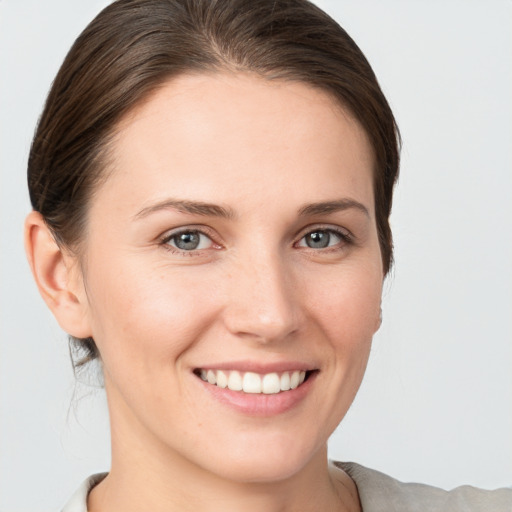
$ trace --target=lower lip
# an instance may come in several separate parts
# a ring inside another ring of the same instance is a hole
[[[288,411],[297,406],[307,395],[310,391],[317,376],[317,371],[311,373],[306,381],[295,389],[274,394],[253,393],[253,394],[240,391],[233,391],[227,388],[221,388],[204,381],[196,376],[199,383],[203,385],[204,389],[211,394],[214,398],[241,413],[251,416],[274,416]]]

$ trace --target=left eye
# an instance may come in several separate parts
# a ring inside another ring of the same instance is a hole
[[[212,246],[213,242],[209,237],[199,231],[187,230],[172,235],[165,240],[165,243],[182,251],[190,251],[206,249]]]
[[[314,249],[321,249],[330,247],[339,244],[343,239],[342,235],[332,230],[320,229],[308,233],[302,237],[297,246],[306,247]]]

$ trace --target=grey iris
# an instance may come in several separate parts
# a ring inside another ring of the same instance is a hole
[[[330,233],[326,231],[317,231],[310,233],[305,237],[307,246],[311,248],[324,248],[329,246],[330,238]]]
[[[182,250],[192,250],[196,249],[199,245],[200,241],[200,235],[196,232],[192,231],[188,231],[177,235],[173,238],[176,245],[176,247]]]

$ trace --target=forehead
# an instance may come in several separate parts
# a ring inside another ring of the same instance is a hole
[[[260,200],[275,200],[286,191],[290,198],[309,192],[308,201],[324,200],[338,184],[342,189],[339,193],[373,197],[372,177],[373,155],[366,134],[357,121],[328,94],[301,82],[271,81],[253,75],[240,73],[183,75],[169,81],[125,117],[118,126],[112,149],[114,168],[109,181],[115,182],[117,188],[137,181],[139,200],[144,201],[144,193],[152,201],[159,194],[170,194],[202,201],[228,202],[234,197],[260,195]],[[374,208],[370,200],[369,209]]]

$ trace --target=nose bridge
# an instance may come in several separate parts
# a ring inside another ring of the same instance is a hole
[[[237,263],[235,272],[231,275],[231,286],[229,292],[229,299],[230,303],[227,309],[227,323],[229,330],[235,334],[257,338],[261,343],[285,338],[297,329],[299,317],[297,299],[293,291],[293,277],[291,269],[277,252],[267,248],[250,253],[250,257],[242,257]]]

